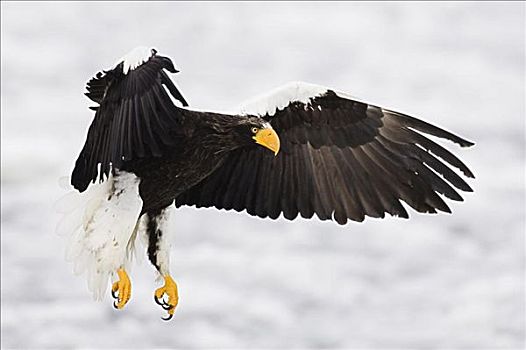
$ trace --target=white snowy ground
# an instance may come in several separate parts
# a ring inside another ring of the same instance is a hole
[[[112,3],[1,3],[2,86],[1,339],[3,348],[287,348],[524,348],[524,233],[525,225],[524,140],[525,100],[524,3],[220,3]],[[151,45],[173,59],[182,72],[174,77],[191,106],[222,110],[293,79],[330,86],[384,106],[410,113],[453,131],[477,143],[475,147],[462,150],[449,145],[473,170],[478,179],[470,182],[476,193],[466,195],[464,203],[451,203],[454,214],[429,216],[413,214],[411,219],[368,220],[341,227],[335,224],[301,220],[294,222],[262,220],[244,214],[187,208],[175,211],[173,224],[176,237],[172,268],[180,287],[180,306],[172,323],[161,322],[162,313],[151,297],[156,285],[152,268],[145,261],[132,272],[134,295],[124,311],[113,310],[109,297],[102,303],[92,302],[83,278],[74,276],[63,257],[63,241],[53,233],[57,217],[51,206],[62,193],[56,179],[70,172],[93,116],[83,95],[85,82],[100,69],[107,68],[119,57],[137,45]]]

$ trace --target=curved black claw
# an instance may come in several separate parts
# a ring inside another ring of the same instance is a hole
[[[168,304],[163,304],[165,305],[161,305],[161,306],[163,309],[168,311],[169,310],[173,308],[174,307]]]
[[[117,305],[117,301],[114,301],[113,306],[115,309],[119,309]]]
[[[154,294],[154,301],[159,305],[165,310],[169,310],[174,306],[169,305],[164,299],[165,298],[161,299],[157,298]]]
[[[111,294],[114,299],[118,299],[117,291],[113,291],[112,289]]]
[[[162,317],[161,318],[162,320],[167,321],[171,320],[173,316],[173,314],[169,314],[166,318]]]
[[[161,306],[164,306],[166,304],[163,299],[158,299],[156,295],[154,295],[154,300],[156,303],[157,304]]]

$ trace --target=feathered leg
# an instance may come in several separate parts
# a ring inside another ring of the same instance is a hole
[[[162,209],[146,212],[147,225],[148,249],[147,251],[149,259],[164,279],[164,285],[155,291],[154,296],[154,300],[168,312],[168,317],[162,319],[169,320],[172,318],[179,299],[177,285],[170,275],[169,268],[169,262],[170,244],[168,235],[164,228],[167,220],[167,209]],[[167,295],[167,300],[163,297]]]
[[[88,281],[88,286],[96,299],[102,299],[112,276],[117,275],[119,280],[112,285],[111,291],[116,300],[114,306],[119,309],[123,308],[130,299],[131,295],[131,282],[126,271],[131,261],[131,249],[134,245],[137,231],[137,223],[140,215],[143,202],[139,195],[139,179],[134,174],[117,170],[102,183],[94,183],[85,191],[81,193],[74,191],[67,194],[57,204],[57,208],[64,216],[57,230],[68,237],[67,248],[67,258],[75,263],[75,273],[86,273]]]
[[[127,303],[130,299],[132,290],[131,281],[126,271],[124,264],[118,268],[116,272],[119,280],[112,284],[111,293],[112,297],[115,299],[113,306],[117,309],[122,309]],[[126,251],[129,259],[131,259],[131,255],[134,248],[135,238],[136,240],[140,219],[136,224],[127,246]]]

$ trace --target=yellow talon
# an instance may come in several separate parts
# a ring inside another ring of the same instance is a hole
[[[179,299],[178,294],[178,290],[177,285],[170,275],[164,276],[165,283],[163,287],[159,288],[155,291],[154,298],[157,304],[161,305],[168,313],[168,317],[162,319],[167,320],[172,318]],[[169,301],[164,301],[163,297],[166,293]]]
[[[127,274],[123,268],[120,268],[117,272],[119,279],[117,282],[113,283],[112,288],[112,296],[117,300],[114,304],[114,307],[118,309],[122,309],[131,298],[131,282]]]

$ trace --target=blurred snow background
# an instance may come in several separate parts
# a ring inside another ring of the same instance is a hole
[[[525,3],[68,3],[1,3],[1,64],[2,213],[1,252],[1,339],[3,348],[170,348],[174,347],[283,348],[524,348],[524,339],[525,119]],[[173,322],[161,322],[162,312],[152,299],[155,284],[153,268],[145,261],[132,271],[133,298],[124,311],[113,310],[109,297],[102,303],[93,303],[84,278],[74,276],[63,256],[64,242],[53,233],[57,218],[52,205],[61,194],[57,179],[71,171],[92,117],[88,99],[83,96],[85,82],[100,69],[109,68],[117,59],[137,45],[150,45],[172,58],[182,72],[173,77],[193,107],[223,110],[290,80],[301,80],[329,86],[379,104],[418,116],[476,142],[476,147],[464,150],[448,144],[473,170],[478,179],[470,182],[476,193],[465,195],[465,203],[451,203],[453,215],[412,215],[411,219],[370,220],[344,225],[302,220],[294,222],[262,220],[243,214],[185,208],[172,215],[176,239],[172,254],[174,278],[179,282],[181,301]]]

